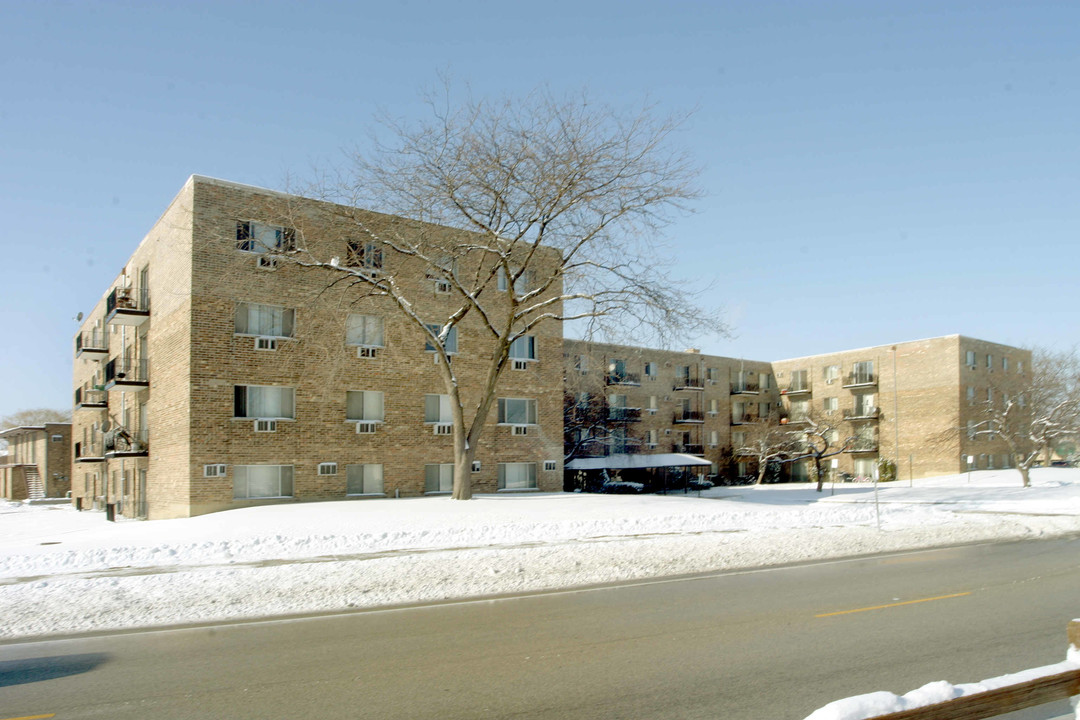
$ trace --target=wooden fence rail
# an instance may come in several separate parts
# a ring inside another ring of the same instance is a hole
[[[1080,695],[1080,669],[1075,669],[938,703],[872,717],[865,720],[981,720],[1023,709]],[[1068,627],[1068,639],[1071,646],[1080,649],[1080,620],[1073,620]]]

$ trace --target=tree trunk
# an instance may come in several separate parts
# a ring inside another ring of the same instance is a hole
[[[471,453],[465,452],[463,453],[455,453],[454,476],[452,498],[458,500],[467,500],[472,498],[471,475]]]
[[[762,482],[767,470],[767,462],[759,462],[757,477],[755,485],[760,485]]]
[[[1030,487],[1029,467],[1025,465],[1022,465],[1018,467],[1021,474],[1022,478],[1023,487]]]
[[[815,467],[817,478],[817,483],[816,492],[823,492],[824,477],[821,470],[820,458],[815,457]]]

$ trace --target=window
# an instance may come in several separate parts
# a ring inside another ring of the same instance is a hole
[[[808,370],[792,370],[789,391],[793,392],[800,391],[804,391],[809,389]]]
[[[769,417],[770,411],[770,402],[758,402],[758,415],[759,419],[765,420]]]
[[[808,417],[809,411],[809,400],[793,400],[791,403],[790,410],[791,420],[796,421],[804,420]]]
[[[712,447],[716,447],[719,443],[719,432],[715,430],[710,431],[709,438],[709,442]]]
[[[575,369],[581,373],[584,374],[588,372],[587,355],[577,355],[575,359]]]
[[[233,467],[234,483],[234,499],[289,497],[293,496],[293,465],[238,465]]]
[[[771,386],[771,374],[761,373],[759,376],[759,386],[762,391],[768,390]]]
[[[447,354],[454,354],[458,352],[458,335],[456,327],[451,327],[445,341],[444,347]],[[426,326],[436,337],[442,332],[442,326],[435,324],[426,324]],[[430,352],[435,352],[435,347],[429,339],[425,344],[425,351]]]
[[[732,421],[736,423],[744,422],[746,419],[746,403],[742,401],[736,401],[732,403]]]
[[[350,313],[346,320],[346,344],[352,346],[369,347],[384,348],[384,322],[382,317],[378,316]]]
[[[975,388],[972,386],[966,386],[966,398],[969,405],[974,405],[975,401]]]
[[[976,354],[974,350],[968,350],[965,354],[965,364],[971,368],[975,368],[976,364]]]
[[[360,267],[370,271],[377,271],[383,268],[383,255],[381,246],[377,243],[370,241],[366,242],[354,240],[348,240],[346,261],[347,267]]]
[[[989,406],[993,401],[993,389],[989,387],[986,390],[986,402]]]
[[[706,379],[711,383],[715,383],[719,376],[717,368],[709,367],[706,370]]]
[[[967,420],[967,435],[968,439],[974,439],[976,435],[976,421],[972,420]]]
[[[1001,357],[1001,369],[1007,372],[1009,368],[1009,361],[1008,357]]]
[[[384,393],[380,391],[346,391],[346,403],[347,407],[346,420],[352,421],[382,422],[384,418]]]
[[[875,400],[875,395],[871,393],[866,394],[856,394],[854,397],[854,412],[857,417],[864,417],[873,415],[876,409],[874,404]]]
[[[992,355],[987,353],[986,358],[986,368],[988,369],[992,369],[993,362],[992,359]]]
[[[708,413],[711,415],[717,415],[719,411],[719,400],[715,398],[711,398],[708,403]]]
[[[235,334],[277,337],[293,337],[295,310],[276,306],[251,303],[238,303],[235,315]]]
[[[824,379],[826,383],[830,384],[835,382],[840,376],[840,365],[831,365],[824,368]]]
[[[383,464],[348,464],[346,468],[346,495],[378,495],[384,493],[383,478]]]
[[[535,336],[528,335],[518,338],[511,343],[509,350],[509,356],[511,360],[534,361],[536,359]]]
[[[54,442],[63,442],[63,435],[59,435],[55,434],[51,436],[51,441]]]
[[[536,463],[498,463],[498,490],[528,490],[537,488],[536,469]]]
[[[252,386],[238,385],[234,387],[234,417],[243,418],[289,419],[295,418],[294,409],[294,388],[284,387]]]
[[[658,372],[658,368],[656,362],[646,362],[644,365],[644,373],[647,378],[656,379]]]
[[[732,434],[732,443],[736,448],[744,446],[746,442],[746,431],[734,431]]]
[[[853,383],[857,384],[872,383],[874,379],[873,361],[861,361],[853,363],[852,378]]]
[[[658,434],[656,429],[650,429],[646,431],[646,435],[645,437],[647,446],[651,448],[655,448],[657,444],[657,436]]]
[[[823,410],[827,416],[828,415],[835,413],[838,408],[838,398],[832,397],[823,399]]]
[[[871,480],[875,478],[877,469],[875,460],[868,458],[861,458],[854,461],[854,469],[856,477],[860,479]]]
[[[425,464],[425,492],[430,493],[448,493],[453,491],[453,483],[454,465],[451,463],[443,463],[439,464]]]
[[[1017,361],[1017,373],[1019,374],[1023,374],[1024,370],[1024,364],[1022,360],[1018,360],[1020,361]]]
[[[448,424],[453,422],[451,406],[451,397],[447,394],[426,394],[424,397],[424,423]]]
[[[516,295],[521,295],[527,293],[532,282],[532,272],[527,270],[520,273],[514,283],[514,291]],[[497,289],[501,292],[505,292],[510,288],[505,268],[501,267],[498,269],[497,282]],[[511,274],[518,274],[518,270],[511,268]]]
[[[317,472],[318,476],[336,476],[338,473],[338,466],[336,462],[323,462],[318,465]]]
[[[537,407],[535,399],[512,398],[498,398],[498,424],[525,425],[537,425]]]
[[[244,252],[263,253],[270,251],[291,251],[295,249],[295,230],[287,228],[251,221],[238,221],[236,232],[236,248]]]
[[[657,396],[649,396],[648,401],[648,407],[647,409],[649,413],[655,414],[658,408],[657,405]]]

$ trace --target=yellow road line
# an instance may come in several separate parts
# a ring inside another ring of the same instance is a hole
[[[868,607],[856,609],[833,612],[815,615],[815,618],[821,618],[888,608],[932,601],[961,597],[971,595],[971,592],[958,593],[927,598],[899,602]]]
[[[54,718],[55,714],[51,713],[49,714],[44,714],[28,716],[23,716],[11,718],[5,718],[1,720],[44,720],[50,718]]]

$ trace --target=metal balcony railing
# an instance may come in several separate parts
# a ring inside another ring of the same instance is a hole
[[[617,407],[608,407],[608,419],[612,421],[623,422],[638,422],[641,418],[641,408]]]
[[[76,408],[93,407],[103,408],[107,406],[107,392],[102,390],[78,388],[75,391],[74,403]]]
[[[785,389],[781,391],[781,395],[794,395],[807,393],[811,392],[811,383],[792,383]]]
[[[675,452],[678,453],[696,455],[704,455],[704,444],[675,444]]]
[[[105,365],[105,389],[116,386],[145,386],[149,384],[148,371],[148,360],[144,359],[113,358]]]
[[[140,325],[149,315],[149,298],[148,289],[143,287],[125,288],[118,287],[113,289],[106,300],[106,322],[114,324],[131,325]]]
[[[849,409],[844,409],[843,414],[844,419],[848,420],[853,419],[877,419],[879,416],[879,407],[866,405],[868,406],[859,406]]]
[[[853,372],[848,374],[845,378],[842,387],[870,386],[877,384],[877,379],[874,373],[872,372]]]
[[[704,380],[701,378],[682,376],[680,376],[675,379],[673,390],[689,389],[702,390],[704,389]]]
[[[733,383],[731,389],[731,394],[758,394],[760,390],[759,385],[755,383],[743,382],[745,383]]]
[[[75,342],[75,356],[78,357],[84,353],[106,354],[108,351],[108,337],[106,333],[100,330],[83,331],[76,335]]]
[[[616,372],[609,372],[606,378],[607,385],[624,385],[639,386],[641,383],[641,377],[639,373]]]
[[[680,410],[675,413],[673,419],[673,423],[700,423],[704,421],[704,415],[702,411],[698,410]]]

